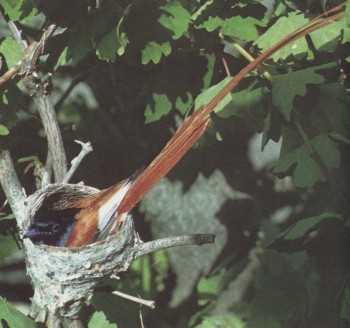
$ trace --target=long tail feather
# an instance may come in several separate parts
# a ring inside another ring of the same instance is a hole
[[[135,181],[125,196],[118,209],[118,214],[126,213],[130,211],[153,186],[170,171],[192,146],[202,135],[210,123],[210,117],[204,118],[203,115],[203,111],[199,109],[187,119],[184,123],[176,132],[160,153]]]

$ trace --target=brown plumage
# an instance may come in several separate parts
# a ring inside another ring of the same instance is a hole
[[[105,239],[108,235],[112,235],[116,233],[121,223],[125,213],[128,213],[156,183],[168,173],[202,135],[210,123],[210,119],[205,110],[205,108],[201,108],[185,121],[184,123],[176,132],[160,153],[143,172],[136,172],[131,178],[126,179],[111,187],[81,200],[71,207],[81,209],[75,216],[76,223],[64,246],[69,247],[76,247],[86,245],[98,240]],[[99,231],[99,220],[101,220],[99,209],[121,191],[124,186],[127,190],[123,196],[119,205],[109,219],[108,223],[104,226],[103,231]]]
[[[76,222],[74,228],[68,238],[65,244],[66,247],[76,247],[86,245],[91,243],[95,241],[98,237],[98,219],[99,219],[97,211],[91,211],[91,209],[99,209],[106,202],[115,195],[118,190],[127,183],[129,179],[126,179],[107,189],[102,190],[99,192],[83,199],[74,204],[71,208],[78,208],[82,209],[75,215]]]

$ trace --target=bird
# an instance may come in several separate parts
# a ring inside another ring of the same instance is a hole
[[[80,200],[63,210],[41,214],[29,227],[23,238],[28,238],[35,244],[62,247],[82,247],[107,238],[116,234],[124,219],[133,208],[152,187],[172,169],[191,147],[203,134],[211,122],[209,114],[212,109],[202,106],[184,121],[161,151],[147,167],[139,169],[129,177],[108,188],[86,197]]]
[[[112,229],[112,225],[117,224],[117,221],[112,219],[125,195],[136,178],[143,170],[139,169],[127,179],[121,181],[115,185],[90,196],[84,198],[63,210],[51,211],[40,215],[30,227],[24,237],[30,239],[36,244],[43,244],[53,246],[61,246],[73,247],[84,246],[95,241],[102,240],[107,237],[106,233]],[[120,217],[118,221],[122,221]]]

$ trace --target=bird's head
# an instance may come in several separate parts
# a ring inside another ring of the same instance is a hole
[[[38,219],[31,225],[26,233],[22,238],[28,238],[35,244],[43,244],[53,246],[63,246],[68,238],[74,226],[75,220],[74,218],[55,218],[51,219]]]

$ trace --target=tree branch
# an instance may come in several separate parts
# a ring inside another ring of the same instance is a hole
[[[39,42],[33,42],[26,50],[23,55],[22,62],[22,66],[20,72],[23,76],[22,80],[28,92],[33,98],[38,109],[48,142],[48,147],[53,159],[52,163],[56,183],[57,182],[62,182],[67,173],[66,162],[66,157],[64,149],[63,142],[56,115],[53,105],[47,80],[47,76],[43,76],[42,72],[38,72],[36,64],[40,56],[43,52],[46,42],[52,35],[56,28],[56,25],[51,25],[44,32]]]
[[[18,62],[16,65],[11,68],[5,73],[0,77],[0,86],[1,86],[11,79],[20,69],[21,65],[21,62]]]
[[[41,186],[42,188],[46,186],[51,183],[52,175],[53,160],[52,157],[50,150],[48,150],[47,155],[46,161],[44,167],[42,168],[41,181]]]
[[[184,235],[164,238],[152,241],[145,243],[139,245],[138,250],[136,254],[136,257],[142,256],[146,254],[153,253],[163,249],[178,246],[192,245],[196,245],[200,246],[204,244],[214,243],[215,238],[215,234],[192,234],[190,235]]]
[[[22,52],[23,52],[27,49],[28,45],[27,41],[26,40],[22,38],[22,33],[17,27],[14,22],[10,21],[8,21],[8,25],[10,30],[11,30],[12,34],[19,46]]]
[[[123,298],[149,307],[152,309],[156,308],[155,307],[155,302],[150,300],[145,300],[139,297],[132,296],[121,292],[119,291],[113,291],[112,294]]]
[[[62,182],[66,174],[67,170],[66,157],[62,138],[55,111],[54,110],[52,102],[51,95],[42,92],[38,92],[32,95],[38,109],[48,142],[48,147],[50,152],[52,156],[52,164],[56,183],[57,182]],[[26,86],[27,88],[27,83],[24,83]]]
[[[16,173],[14,167],[10,154],[9,150],[0,150],[0,182],[13,212],[16,217],[18,226],[22,231],[25,218],[24,214],[25,204],[25,196],[22,190],[22,187],[19,181]]]
[[[93,151],[93,149],[90,142],[84,143],[80,141],[76,140],[74,141],[82,146],[82,148],[78,156],[74,158],[71,162],[72,165],[68,172],[63,180],[63,183],[68,183],[71,178],[74,174],[84,157],[89,153]]]
[[[56,183],[57,182],[62,182],[66,174],[66,158],[61,133],[58,124],[47,82],[43,77],[42,80],[36,70],[36,64],[40,56],[43,52],[46,42],[52,35],[56,28],[56,25],[49,26],[44,32],[39,42],[33,42],[29,47],[26,41],[21,38],[21,33],[13,22],[9,21],[8,25],[12,32],[15,39],[23,52],[23,55],[20,69],[16,68],[16,72],[20,70],[19,74],[24,76],[22,80],[28,92],[33,98],[38,109],[48,142],[48,147],[53,159],[52,164]],[[9,71],[7,75],[15,74]],[[6,79],[10,77],[6,76],[1,77]]]

